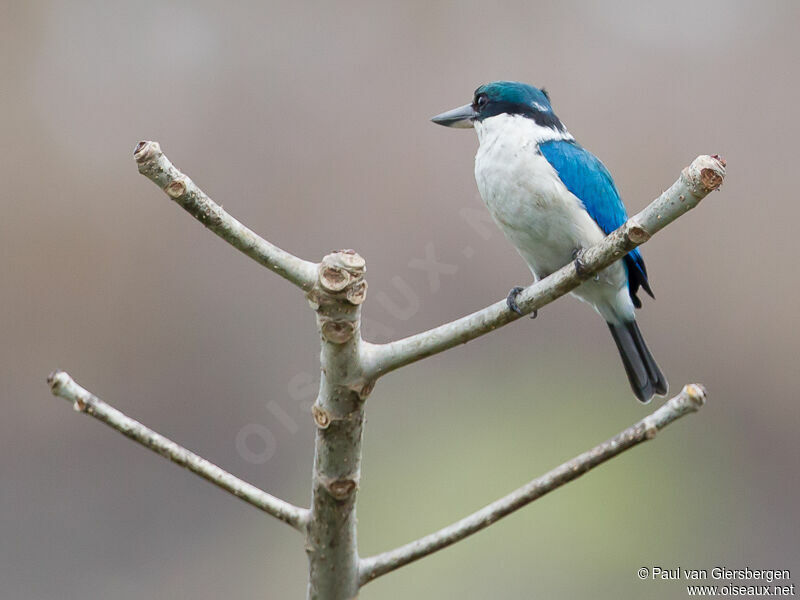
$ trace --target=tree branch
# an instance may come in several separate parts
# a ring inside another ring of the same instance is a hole
[[[586,279],[610,265],[695,206],[710,192],[719,188],[725,175],[725,161],[717,156],[704,155],[695,159],[689,167],[685,168],[676,182],[643,210],[597,244],[585,250],[580,257],[580,267],[573,262],[524,289],[515,299],[523,314],[537,310],[577,287]],[[427,331],[385,344],[362,343],[362,358],[365,379],[371,380],[396,369],[469,341],[520,318],[507,308],[506,300],[502,300],[474,313]]]
[[[656,433],[677,419],[691,412],[695,412],[705,404],[706,391],[702,385],[691,384],[684,387],[680,394],[671,399],[650,415],[607,441],[565,463],[469,516],[432,534],[398,548],[360,561],[360,582],[362,586],[378,577],[457,542],[489,526],[505,516],[523,507],[551,491],[575,479],[597,466],[630,448],[655,437]]]
[[[138,165],[138,171],[159,186],[173,200],[214,233],[259,263],[306,291],[312,288],[316,280],[317,265],[299,258],[281,249],[262,238],[231,216],[205,194],[192,180],[177,169],[163,153],[158,142],[142,141],[135,148],[134,157]]]
[[[318,284],[306,296],[316,312],[321,341],[321,380],[318,396],[312,410],[316,428],[312,489],[311,515],[306,542],[310,571],[307,595],[309,600],[351,600],[357,596],[359,584],[359,560],[357,551],[356,502],[360,476],[362,439],[364,420],[364,401],[371,390],[361,378],[359,350],[361,305],[366,298],[365,261],[352,250],[342,250],[325,256],[320,264]]]
[[[274,497],[245,482],[119,412],[74,382],[68,374],[59,370],[47,378],[53,393],[74,403],[74,408],[91,416],[304,533],[309,563],[308,598],[316,600],[349,600],[357,596],[360,585],[469,536],[629,448],[654,437],[659,430],[685,414],[698,410],[705,401],[705,389],[694,383],[653,413],[613,438],[448,527],[399,548],[362,560],[357,553],[356,500],[359,487],[365,400],[381,375],[475,338],[521,317],[508,310],[505,300],[440,327],[381,346],[361,340],[360,311],[366,296],[365,261],[352,250],[341,250],[325,256],[319,264],[305,261],[269,243],[228,214],[167,159],[157,142],[144,141],[137,144],[134,155],[139,170],[207,228],[250,257],[304,290],[316,315],[321,341],[321,384],[312,412],[316,426],[311,508],[306,510]],[[570,291],[647,240],[722,184],[726,163],[717,156],[700,156],[682,172],[680,179],[650,205],[596,245],[583,251],[577,260],[520,292],[516,301],[524,314],[536,310]]]
[[[107,404],[79,385],[65,371],[56,371],[49,376],[48,380],[52,393],[72,402],[75,410],[89,415],[103,422],[131,439],[182,466],[252,505],[290,525],[303,533],[309,519],[309,510],[295,506],[277,498],[236,477],[150,429]]]

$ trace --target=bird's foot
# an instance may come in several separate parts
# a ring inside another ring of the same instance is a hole
[[[575,268],[578,275],[582,280],[589,277],[583,258],[585,251],[583,248],[578,248],[574,250],[572,257],[573,257]]]
[[[523,291],[523,287],[516,286],[510,290],[506,300],[508,306],[510,310],[516,313],[521,316],[524,314],[517,304],[516,299],[519,293]],[[533,311],[530,318],[535,319],[538,315],[538,311]]]
[[[525,288],[517,286],[511,289],[506,299],[509,309],[519,315],[523,315],[523,314],[516,301],[516,298],[520,292]]]

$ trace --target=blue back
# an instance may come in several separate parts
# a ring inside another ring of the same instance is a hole
[[[601,161],[578,144],[571,141],[555,140],[539,144],[539,151],[554,168],[569,191],[580,199],[589,214],[607,235],[622,225],[627,219],[627,213],[610,174]],[[641,307],[641,302],[637,296],[638,288],[642,287],[649,295],[653,296],[649,286],[645,265],[638,248],[626,255],[623,260],[628,274],[628,281],[631,298],[636,308]]]

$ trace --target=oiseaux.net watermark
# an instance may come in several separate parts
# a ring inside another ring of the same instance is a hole
[[[667,566],[656,565],[640,567],[637,572],[638,578],[644,581],[670,581],[683,583],[687,596],[748,597],[790,597],[796,594],[795,584],[791,580],[791,573],[788,569],[754,568],[749,567],[733,568],[718,566],[711,568],[691,568],[680,566]]]
[[[426,298],[434,296],[441,291],[443,277],[455,277],[477,253],[473,245],[464,245],[456,262],[445,262],[438,257],[435,242],[429,241],[421,250],[424,256],[411,258],[406,265],[410,271],[425,274],[428,295],[418,292],[408,280],[408,275],[397,274],[390,279],[391,290],[378,290],[374,295],[375,303],[382,313],[376,318],[362,317],[361,328],[366,338],[375,343],[387,342],[397,337],[396,325],[409,320],[418,314]],[[293,435],[300,430],[300,423],[310,415],[319,384],[319,375],[301,371],[288,378],[286,397],[280,402],[272,398],[265,405],[269,417],[266,423],[249,423],[240,428],[234,440],[236,451],[244,461],[253,464],[262,464],[273,458],[279,449],[279,436]],[[474,207],[462,207],[458,212],[459,217],[472,232],[471,241],[487,242],[497,231],[488,212],[478,205]]]

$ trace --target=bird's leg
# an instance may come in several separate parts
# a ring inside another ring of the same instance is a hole
[[[525,288],[517,286],[510,290],[506,300],[508,306],[510,310],[522,316],[524,314],[519,307],[516,302],[516,298],[521,291]],[[534,319],[538,316],[538,311],[534,310],[529,318]]]

